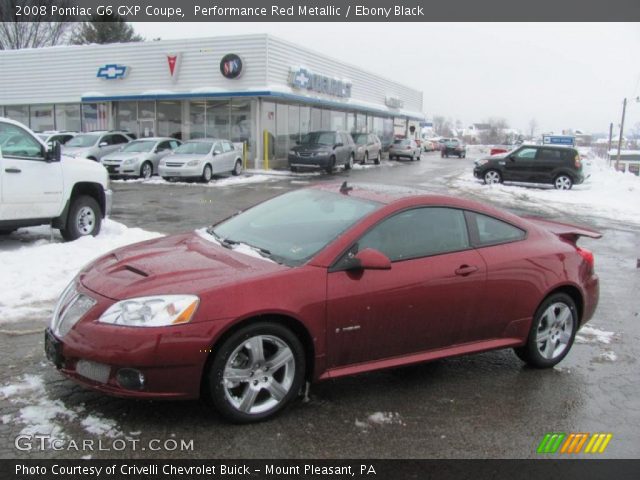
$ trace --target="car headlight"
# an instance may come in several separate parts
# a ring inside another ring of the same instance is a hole
[[[293,156],[297,155],[297,152],[294,150],[289,150],[288,154],[291,155],[295,155]]]
[[[480,159],[482,160],[478,160],[474,163],[478,166],[481,166],[487,164],[488,162],[488,160],[484,159]]]
[[[102,323],[125,326],[138,327],[157,327],[189,323],[199,304],[199,298],[194,295],[167,295],[165,296],[154,296],[134,298],[121,301],[113,305],[102,314],[98,321]]]
[[[190,166],[195,166],[199,165],[200,161],[201,160],[191,160],[185,165]]]
[[[134,158],[129,158],[123,161],[125,162],[122,163],[129,165],[134,163],[139,159],[136,157],[132,157]]]
[[[56,306],[50,327],[56,336],[60,337],[64,337],[71,329],[97,302],[93,299],[86,295],[78,293],[75,287],[75,278],[66,288],[62,294]]]

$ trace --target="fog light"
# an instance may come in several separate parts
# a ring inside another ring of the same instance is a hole
[[[131,368],[123,368],[118,371],[116,377],[119,384],[124,388],[132,390],[142,390],[145,385],[145,378],[143,373],[138,370]]]

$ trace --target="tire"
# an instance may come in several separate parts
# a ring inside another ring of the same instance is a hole
[[[332,156],[329,161],[329,163],[327,167],[325,167],[325,171],[329,174],[332,174],[334,169],[336,160],[335,156]]]
[[[554,180],[554,185],[555,189],[560,190],[570,190],[573,185],[573,180],[569,175],[565,174],[559,174]]]
[[[514,349],[517,356],[531,367],[538,368],[550,368],[557,364],[568,354],[574,341],[578,325],[578,317],[575,304],[571,297],[563,293],[556,293],[547,297],[538,308],[533,319],[532,325],[525,345]]]
[[[162,179],[168,182],[170,182],[172,178],[173,177],[162,177]]]
[[[298,167],[292,166],[290,166],[290,171],[294,173],[297,173],[298,171]]]
[[[366,150],[363,157],[363,159],[360,163],[362,164],[360,165],[365,165],[367,163],[368,159],[368,153]]]
[[[204,183],[208,183],[211,181],[212,175],[212,169],[210,165],[206,164],[203,170],[202,177],[201,175],[201,179]]]
[[[153,174],[153,168],[152,164],[148,161],[145,161],[142,165],[140,169],[140,178],[147,179],[151,178]]]
[[[215,355],[208,364],[204,380],[203,391],[206,401],[225,418],[235,423],[249,423],[264,420],[276,414],[286,407],[299,393],[305,380],[305,355],[304,348],[298,337],[287,328],[279,324],[268,322],[260,322],[243,327],[231,335],[218,347],[214,348]],[[273,366],[273,359],[278,359],[279,366]],[[252,352],[258,350],[254,358]]]
[[[0,236],[2,236],[9,235],[15,231],[16,231],[16,229],[12,229],[10,228],[8,229],[0,229]]]
[[[238,176],[242,173],[243,169],[242,162],[240,159],[237,159],[233,169],[232,171],[232,175],[237,176]]]
[[[99,205],[93,197],[81,195],[72,200],[71,206],[68,213],[65,228],[60,230],[62,237],[68,241],[72,241],[84,236],[90,235],[94,236],[98,235],[101,227],[102,213]]]
[[[350,154],[347,162],[344,166],[345,170],[351,170],[354,164],[354,155],[352,154]]]
[[[94,156],[91,156],[87,157],[88,159],[96,162],[98,161],[97,158],[93,157]]]
[[[493,184],[502,183],[503,179],[502,180],[502,176],[499,171],[491,169],[484,173],[483,177],[484,183],[488,185]]]
[[[376,158],[374,159],[374,163],[375,165],[379,165],[381,161],[381,151],[378,151]]]

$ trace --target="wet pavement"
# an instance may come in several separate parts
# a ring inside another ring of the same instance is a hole
[[[596,226],[605,234],[601,240],[581,240],[580,244],[594,251],[601,287],[600,305],[587,330],[583,330],[569,355],[554,369],[541,371],[526,368],[509,349],[324,382],[312,386],[309,402],[299,401],[272,421],[241,427],[227,424],[199,402],[147,402],[115,399],[90,392],[61,377],[44,359],[42,333],[33,333],[44,326],[40,321],[2,327],[0,385],[19,382],[25,373],[42,378],[43,385],[0,401],[0,457],[116,458],[534,458],[538,444],[547,432],[604,432],[614,434],[603,458],[640,458],[640,376],[637,362],[640,338],[640,271],[635,264],[640,254],[640,229],[613,221],[574,216],[570,211],[558,210],[556,219]],[[168,234],[202,227],[274,195],[317,182],[346,180],[418,186],[432,192],[468,195],[450,187],[450,179],[473,165],[473,159],[442,159],[435,154],[424,154],[420,162],[395,162],[378,167],[326,175],[277,175],[262,183],[219,187],[114,182],[114,221]],[[58,406],[60,412],[52,426],[53,434],[68,439],[101,441],[104,448],[115,447],[114,439],[128,439],[125,450],[82,451],[75,450],[23,452],[15,448],[14,439],[25,426],[14,420],[21,407],[38,404]],[[152,451],[148,441],[154,439],[192,442],[193,450]],[[88,415],[102,420],[92,434],[86,424]],[[510,208],[517,213],[539,213],[531,210]]]

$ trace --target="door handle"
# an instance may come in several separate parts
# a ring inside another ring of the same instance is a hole
[[[17,168],[5,168],[5,172],[10,173],[21,173],[21,170]]]
[[[466,276],[477,271],[478,271],[478,267],[475,266],[463,265],[457,269],[455,270],[455,274],[459,276]]]

